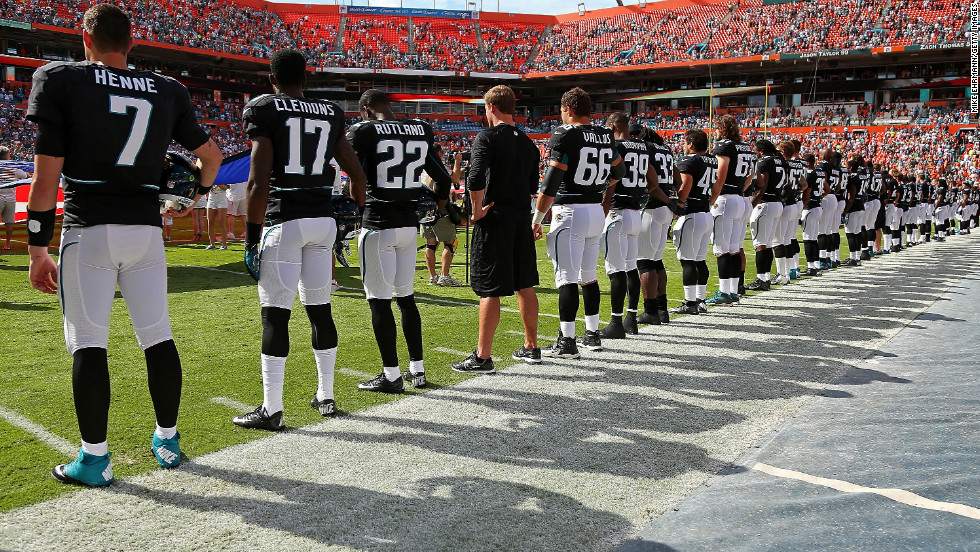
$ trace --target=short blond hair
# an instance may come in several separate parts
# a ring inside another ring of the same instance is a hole
[[[495,106],[501,113],[511,115],[515,112],[516,106],[516,100],[514,92],[509,86],[503,85],[497,85],[486,92],[484,96],[484,100],[486,104]]]

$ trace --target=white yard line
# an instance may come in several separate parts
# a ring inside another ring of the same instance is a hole
[[[256,407],[227,397],[219,396],[211,398],[211,401],[217,404],[222,405],[235,410],[244,412],[253,410]]]
[[[42,426],[30,420],[13,410],[0,406],[0,417],[4,418],[7,422],[31,434],[40,441],[55,450],[72,458],[77,455],[79,447],[71,443],[67,440],[49,431]]]
[[[436,347],[431,350],[464,357],[468,357],[473,353],[447,348],[440,347]],[[500,362],[502,359],[499,357],[492,356],[491,359],[495,362]]]

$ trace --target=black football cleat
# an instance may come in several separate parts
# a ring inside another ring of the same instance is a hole
[[[311,407],[319,412],[321,416],[326,417],[333,416],[336,410],[336,407],[334,399],[330,399],[318,400],[315,393],[310,402]]]
[[[358,389],[371,392],[377,392],[395,394],[404,393],[404,380],[400,377],[393,381],[389,381],[384,371],[373,379],[363,382],[357,384]]]
[[[602,339],[624,339],[626,336],[626,331],[624,325],[619,322],[611,322],[606,327],[601,329],[597,332],[601,340]]]
[[[817,269],[813,268],[809,268],[804,274],[805,276],[812,277],[820,276],[823,274]]]
[[[637,316],[636,321],[639,324],[656,325],[660,325],[662,322],[660,316],[656,312],[652,313],[647,312],[643,312]]]
[[[478,357],[475,351],[470,356],[463,360],[452,363],[451,368],[455,371],[463,373],[488,374],[495,373],[495,367],[492,358],[483,359]]]
[[[661,324],[669,324],[670,320],[669,318],[669,314],[667,309],[660,309],[658,312],[658,316],[660,320]]]
[[[574,338],[562,336],[559,336],[555,343],[550,347],[542,349],[542,356],[547,357],[573,359],[579,358],[580,354]]]
[[[269,431],[280,431],[285,428],[283,420],[283,412],[281,411],[270,415],[266,413],[262,404],[253,411],[233,417],[233,423],[241,427],[253,429],[261,429]]]
[[[404,371],[402,374],[403,381],[409,382],[414,388],[419,389],[425,388],[427,384],[427,380],[424,372],[413,373],[409,370]]]
[[[630,311],[625,316],[623,320],[623,326],[627,335],[638,335],[638,330],[637,313]]]
[[[842,266],[847,267],[856,267],[861,265],[860,261],[852,258],[848,259],[842,263]]]
[[[581,338],[582,345],[586,348],[593,351],[601,351],[602,349],[601,336],[599,331],[592,331],[586,330],[584,334]]]
[[[770,282],[758,278],[754,281],[745,286],[745,290],[756,291],[770,291],[771,287]]]
[[[865,261],[871,260],[871,255],[869,251],[867,250],[863,250],[860,256],[860,260]]]
[[[707,314],[708,312],[707,303],[706,305],[706,300],[702,299],[697,301],[697,305],[698,313],[701,314]]]
[[[535,348],[529,349],[523,346],[512,353],[512,359],[524,362],[528,364],[541,364],[542,354],[540,348]]]
[[[680,306],[669,309],[667,310],[672,314],[677,314],[698,315],[699,313],[698,301],[686,301]]]

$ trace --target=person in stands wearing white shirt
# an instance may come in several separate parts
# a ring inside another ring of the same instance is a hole
[[[0,188],[0,219],[3,223],[5,232],[4,250],[10,250],[16,209],[16,196],[15,192],[16,188]],[[23,170],[11,167],[0,167],[0,185],[6,184],[27,178],[28,174]],[[10,152],[8,148],[4,146],[0,146],[0,160],[4,161],[9,160]]]

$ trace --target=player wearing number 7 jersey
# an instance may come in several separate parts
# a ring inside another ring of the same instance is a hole
[[[578,358],[579,354],[575,339],[575,325],[579,304],[578,286],[581,285],[584,303],[586,331],[583,338],[583,345],[592,350],[600,350],[599,317],[600,294],[596,273],[604,215],[601,203],[606,186],[621,179],[626,169],[615,145],[612,130],[591,125],[592,100],[583,89],[575,87],[561,97],[561,115],[563,123],[549,140],[550,160],[532,222],[536,236],[541,230],[541,223],[547,211],[552,209],[552,223],[546,239],[548,256],[553,262],[556,286],[559,291],[559,316],[561,332],[558,340],[550,348],[541,350],[543,356],[563,358]]]
[[[350,128],[348,138],[367,173],[367,197],[358,244],[362,281],[370,307],[375,335],[381,354],[383,371],[373,379],[359,384],[359,388],[366,391],[401,393],[407,378],[415,388],[425,387],[421,318],[413,296],[417,253],[418,202],[421,194],[428,192],[421,179],[423,169],[433,179],[436,198],[442,207],[448,199],[452,179],[433,148],[434,139],[431,127],[425,121],[395,119],[387,94],[373,88],[363,93],[359,101],[359,109],[363,121]],[[396,344],[396,328],[391,305],[393,297],[401,312],[401,320],[410,360],[408,370],[400,373]]]
[[[162,468],[176,467],[181,459],[177,421],[183,375],[168,313],[166,260],[160,227],[159,190],[167,149],[173,139],[199,157],[200,187],[211,187],[221,161],[221,152],[197,123],[187,90],[175,80],[149,71],[129,71],[127,57],[132,44],[130,19],[116,5],[95,5],[84,14],[82,38],[87,62],[51,63],[35,72],[26,118],[36,123],[35,170],[28,203],[28,234],[31,284],[43,293],[60,293],[67,349],[73,358],[72,385],[82,445],[78,460],[54,467],[53,476],[62,482],[101,487],[114,481],[108,450],[107,427],[110,402],[110,382],[107,354],[110,314],[117,285],[127,305],[139,345],[144,350],[149,388],[157,423],[150,446]],[[57,267],[47,252],[54,231],[57,190],[64,174],[64,219]]]
[[[251,166],[247,188],[246,263],[253,276],[257,278],[263,330],[261,353],[263,403],[253,411],[232,418],[235,424],[243,427],[276,431],[283,429],[283,380],[289,347],[288,324],[297,292],[311,322],[313,351],[318,375],[318,387],[309,404],[324,417],[335,412],[333,385],[338,338],[331,310],[331,282],[332,254],[337,228],[331,201],[335,170],[330,161],[334,157],[350,177],[351,194],[358,203],[363,203],[364,175],[344,134],[344,113],[342,108],[331,102],[303,97],[307,61],[297,50],[280,50],[272,56],[270,80],[277,93],[258,97],[245,106],[243,117],[246,133],[252,141]]]

